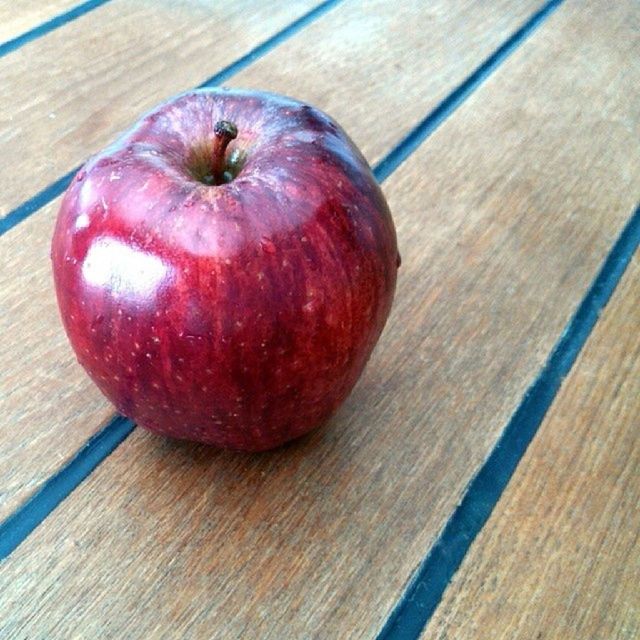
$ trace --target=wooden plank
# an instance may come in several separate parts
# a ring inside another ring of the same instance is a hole
[[[177,637],[373,637],[382,622],[550,350],[635,203],[640,184],[639,103],[631,88],[639,84],[627,64],[634,47],[635,3],[595,1],[565,5],[393,175],[385,189],[396,218],[404,261],[394,313],[366,373],[345,406],[325,429],[280,451],[247,457],[169,441],[137,431],[0,566],[0,632],[61,638],[79,629],[88,636],[159,638],[168,629]]]
[[[419,0],[397,6],[380,0],[363,4],[345,3],[233,79],[238,86],[265,87],[291,94],[329,109],[362,146],[369,160],[375,161],[504,39],[526,19],[526,8],[533,9],[536,3],[507,0],[490,4],[442,1],[426,5]],[[0,238],[0,288],[3,292],[0,320],[3,335],[15,336],[14,340],[0,342],[1,386],[6,390],[0,402],[0,410],[12,428],[0,430],[0,518],[5,517],[96,430],[110,418],[113,411],[76,364],[60,326],[52,289],[48,253],[56,202]],[[405,30],[403,38],[393,46],[380,47],[376,65],[365,74],[361,72],[377,42],[384,42],[387,33],[400,33],[410,17],[423,27]],[[349,36],[365,8],[367,17],[356,41]],[[467,43],[455,56],[447,54],[450,43]],[[335,74],[341,74],[340,92],[335,90]],[[384,101],[375,97],[386,87]]]
[[[640,638],[640,596],[637,586],[640,567],[638,536],[640,529],[640,443],[638,435],[640,401],[640,253],[635,258],[572,370],[489,521],[474,543],[422,637],[427,638],[540,638],[582,639],[587,638]]]
[[[115,133],[130,125],[132,118],[170,95],[197,85],[318,4],[319,0],[294,0],[284,3],[271,3],[246,0],[229,3],[205,3],[186,0],[158,3],[129,0],[114,0],[100,9],[34,42],[17,54],[0,58],[0,77],[11,90],[0,93],[0,177],[3,187],[0,197],[0,216],[4,216],[13,208],[76,166],[83,159],[109,142]]]
[[[21,0],[18,8],[15,3],[6,0],[0,3],[0,44],[16,37],[65,12],[79,4],[79,0],[48,0],[44,2],[37,0]]]

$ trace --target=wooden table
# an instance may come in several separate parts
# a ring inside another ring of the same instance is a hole
[[[0,3],[0,213],[1,217],[0,637],[16,639],[119,638],[563,638],[636,638],[640,636],[640,505],[640,257],[640,7],[637,0],[431,0],[314,0],[215,2],[29,0]],[[325,429],[280,450],[253,457],[160,439],[118,417],[75,362],[57,315],[47,254],[59,198],[79,164],[162,99],[193,86],[221,84],[278,91],[318,105],[342,123],[375,169],[394,214],[403,259],[394,311],[364,375],[344,407]]]

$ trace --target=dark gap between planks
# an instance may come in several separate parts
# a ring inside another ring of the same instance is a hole
[[[88,0],[48,20],[18,36],[11,39],[0,44],[0,58],[41,37],[72,21],[109,2],[111,0]]]

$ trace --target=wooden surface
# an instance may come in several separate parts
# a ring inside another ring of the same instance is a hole
[[[374,638],[542,365],[637,202],[640,191],[638,17],[636,0],[566,2],[390,176],[383,186],[396,221],[403,262],[393,314],[365,374],[343,408],[324,430],[278,451],[256,456],[230,454],[135,432],[0,565],[0,638]],[[313,3],[154,3],[114,0],[103,7],[97,31],[93,13],[0,60],[0,73],[12,90],[0,96],[0,210],[5,213],[73,167],[159,99],[200,82],[311,7]],[[540,6],[537,1],[343,2],[342,3],[237,75],[228,84],[284,92],[314,103],[338,118],[374,164]],[[56,200],[0,238],[0,310],[1,342],[0,519],[9,514],[113,414],[74,362],[58,321],[50,285],[48,247]],[[623,525],[636,505],[621,499],[611,506],[616,553],[596,559],[589,538],[581,549],[584,564],[619,578],[620,611],[632,611],[619,553],[629,544]],[[496,614],[461,600],[459,617],[434,620],[428,631],[487,637],[479,622]],[[611,593],[584,587],[571,603],[575,610],[596,611]],[[561,422],[552,435],[561,460],[578,446]],[[621,406],[629,408],[630,383],[600,375],[597,388],[619,389]],[[580,520],[566,495],[553,496],[569,531]],[[608,438],[585,450],[585,464],[606,465]],[[541,638],[552,637],[560,622],[532,616]],[[549,541],[556,522],[542,501],[538,517]],[[503,569],[488,561],[472,578],[489,582]],[[527,576],[510,570],[502,587],[508,592]],[[637,267],[625,281],[624,299],[637,289]],[[518,637],[513,617],[504,621],[504,637]],[[638,329],[638,318],[618,319]],[[576,485],[590,481],[576,470]]]
[[[373,165],[526,18],[535,6],[535,2],[503,1],[490,4],[445,0],[427,5],[417,0],[399,6],[377,0],[362,5],[344,3],[232,79],[235,86],[262,88],[295,95],[329,111],[350,133]],[[0,430],[0,518],[5,517],[113,415],[113,410],[76,363],[60,325],[52,285],[48,255],[53,222],[60,201],[56,200],[0,239],[0,288],[3,292],[0,319],[2,334],[16,337],[11,341],[0,341],[3,386],[8,392],[0,398],[0,413],[6,416],[11,429]],[[404,30],[402,40],[393,46],[379,47],[377,63],[366,76],[361,72],[375,43],[384,40],[384,33],[399,33]],[[86,155],[93,150],[83,138],[84,125],[70,130],[67,135]],[[363,13],[363,5],[371,15],[369,30],[361,27],[359,38],[349,37],[351,27]],[[103,97],[92,93],[85,108],[90,113],[106,108]],[[446,52],[450,42],[459,42],[460,54],[452,56]],[[403,29],[413,15],[416,27]],[[0,165],[0,173],[12,170],[7,164]],[[88,43],[94,37],[89,29],[84,36]],[[386,99],[375,99],[383,87]],[[336,74],[343,78],[336,92]],[[77,155],[69,165],[77,164],[83,156]],[[308,42],[325,44],[309,49]],[[51,95],[51,102],[64,99]],[[123,84],[128,75],[121,70]]]
[[[640,528],[640,443],[638,436],[640,414],[640,254],[637,254],[578,360],[487,525],[476,540],[425,633],[423,639],[528,638],[560,639],[615,638],[634,639],[640,637],[640,554],[638,537]]]
[[[20,0],[19,7],[14,3],[6,2],[0,3],[0,45],[4,42],[19,36],[46,21],[67,11],[78,4],[78,0]]]

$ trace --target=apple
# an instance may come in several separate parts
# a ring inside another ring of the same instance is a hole
[[[391,213],[365,159],[342,129],[328,116],[309,105],[270,93],[210,88],[182,94],[152,110],[116,142],[89,160],[74,178],[63,198],[52,241],[53,272],[58,302],[65,330],[82,367],[121,413],[153,432],[238,450],[256,451],[274,448],[321,425],[344,401],[359,377],[386,322],[393,299],[399,258]]]

